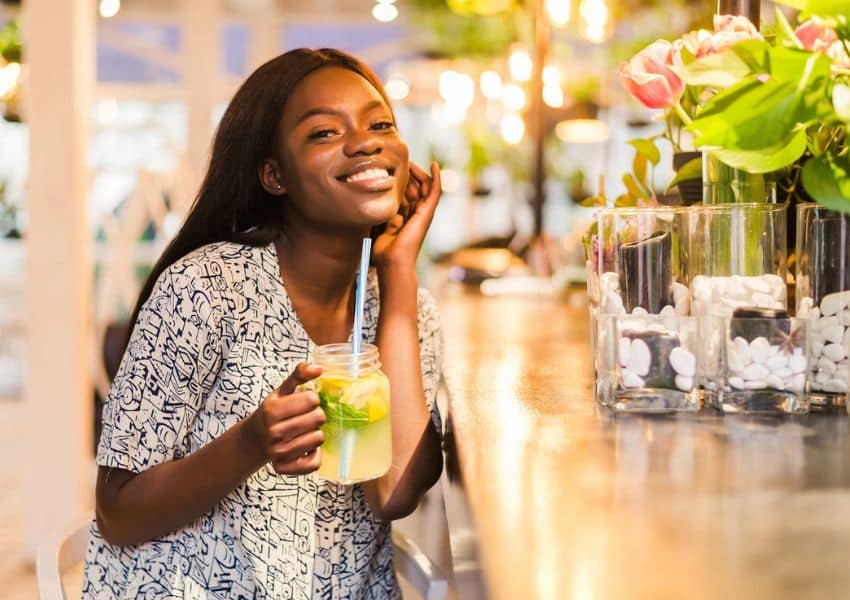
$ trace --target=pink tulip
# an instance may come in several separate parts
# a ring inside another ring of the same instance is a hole
[[[819,51],[827,49],[838,40],[838,36],[834,30],[812,19],[810,19],[799,26],[795,31],[796,36],[802,44],[804,48],[810,51]]]
[[[850,58],[843,43],[840,41],[834,41],[826,50],[826,54],[831,58],[834,66],[844,69],[850,69]]]
[[[629,62],[620,64],[620,73],[625,87],[633,97],[649,108],[671,108],[678,100],[684,91],[684,84],[670,68],[672,61],[672,44],[664,40],[657,40],[639,52]]]
[[[714,29],[716,33],[724,32],[729,33],[742,33],[747,35],[746,39],[760,39],[761,37],[757,29],[750,20],[743,16],[731,15],[714,15],[713,19]]]

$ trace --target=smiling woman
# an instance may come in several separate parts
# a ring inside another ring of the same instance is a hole
[[[414,264],[441,193],[439,170],[432,164],[430,175],[410,162],[386,96],[374,73],[354,58],[338,51],[299,49],[277,57],[254,72],[234,96],[216,133],[208,172],[185,223],[154,268],[140,295],[127,348],[108,396],[98,454],[97,517],[88,548],[83,597],[88,598],[254,597],[273,598],[345,597],[400,598],[392,564],[389,521],[409,514],[442,471],[438,416],[434,400],[440,369],[439,325],[433,298],[418,288]],[[318,478],[326,417],[316,393],[304,386],[323,372],[308,362],[319,345],[348,342],[354,316],[354,288],[362,238],[373,235],[372,265],[366,287],[362,342],[376,344],[390,385],[391,469],[381,477],[349,486]]]

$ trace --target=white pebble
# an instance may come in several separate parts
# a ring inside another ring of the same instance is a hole
[[[772,295],[779,300],[784,300],[787,289],[786,284],[782,277],[774,274],[766,274],[762,276],[763,280],[767,283],[771,290]]]
[[[839,393],[845,393],[847,390],[847,384],[846,380],[832,379],[823,384],[823,390],[828,392]]]
[[[600,276],[600,286],[603,292],[612,291],[620,292],[620,281],[618,273],[609,271],[604,273]]]
[[[797,318],[806,318],[810,316],[814,303],[811,297],[806,296],[801,299],[799,305],[797,309]]]
[[[823,356],[835,362],[837,362],[841,360],[847,356],[844,346],[840,343],[830,343],[825,346],[823,350]]]
[[[695,369],[696,363],[695,356],[690,352],[680,347],[676,347],[671,352],[669,356],[669,361],[674,370],[679,374],[688,377],[693,377],[695,374]]]
[[[660,316],[665,317],[671,317],[676,315],[674,306],[670,305],[667,305],[663,307],[659,313]]]
[[[824,346],[823,342],[818,340],[812,340],[812,353],[814,358],[819,357],[822,353]]]
[[[750,357],[754,363],[765,363],[769,357],[770,345],[767,339],[761,336],[756,338],[749,344]]]
[[[790,377],[794,372],[788,367],[784,367],[774,371],[775,375],[784,379]]]
[[[770,307],[773,303],[773,299],[768,294],[758,293],[754,293],[751,297],[751,301],[754,306],[761,307]]]
[[[671,286],[671,291],[674,301],[675,302],[684,297],[687,297],[689,293],[688,287],[681,283],[677,282],[673,282]]]
[[[812,319],[819,319],[821,316],[820,309],[816,306],[812,311],[810,317]]]
[[[804,356],[799,356],[795,355],[790,358],[788,362],[788,366],[794,374],[802,373],[806,370],[807,366],[807,362]]]
[[[819,318],[813,322],[812,329],[818,332],[822,332],[825,328],[831,327],[840,326],[840,322],[836,316],[825,316]]]
[[[630,370],[628,369],[624,369],[621,371],[622,379],[622,383],[623,387],[628,388],[639,388],[644,386],[644,380],[639,376]]]
[[[786,383],[785,388],[790,391],[798,392],[802,392],[805,384],[805,374],[801,373],[795,375],[789,380]]]
[[[746,366],[751,360],[749,345],[745,338],[738,336],[733,341],[736,355],[742,366]]]
[[[768,368],[774,373],[781,369],[785,368],[788,363],[788,357],[783,354],[778,354],[768,359],[767,364]]]
[[[768,386],[765,380],[749,380],[745,382],[745,389],[762,389]]]
[[[684,391],[690,391],[693,387],[693,377],[682,375],[677,375],[675,378],[675,383],[678,389]]]
[[[839,317],[840,324],[846,327],[850,326],[850,309],[845,309]]]
[[[771,289],[768,283],[764,280],[758,277],[748,277],[744,279],[744,285],[751,290],[765,294],[769,293]]]
[[[634,315],[647,315],[648,311],[642,307],[641,306],[638,306],[634,307],[631,314]]]
[[[765,381],[768,386],[775,389],[783,390],[785,386],[784,382],[781,378],[774,374],[771,374],[766,377]]]
[[[831,373],[824,371],[820,371],[815,377],[815,381],[820,384],[825,384],[831,377]]]
[[[734,376],[733,377],[729,377],[728,381],[731,386],[737,389],[744,389],[745,385],[743,378]]]
[[[631,345],[631,338],[624,337],[620,338],[619,345],[619,362],[622,367],[626,367],[628,364],[629,356],[629,352]]]
[[[628,368],[641,377],[646,376],[650,370],[651,360],[651,353],[647,343],[640,339],[634,339],[631,345],[629,355]]]
[[[850,291],[844,291],[842,292],[837,292],[826,295],[821,301],[820,306],[822,314],[827,316],[836,314],[843,310],[850,302]]]
[[[768,368],[765,365],[757,363],[753,363],[744,369],[743,374],[744,378],[748,380],[763,380],[770,372]]]
[[[841,324],[837,324],[821,329],[822,334],[826,342],[841,343],[845,332],[845,328]]]
[[[626,312],[621,296],[615,291],[612,290],[605,294],[604,300],[601,307],[602,313],[613,314],[623,314]]]
[[[836,367],[835,363],[829,360],[826,356],[820,358],[816,364],[816,368],[821,372],[831,376],[836,372]]]
[[[768,353],[768,358],[766,362],[769,362],[770,359],[774,357],[780,353],[780,347],[775,345],[771,345],[769,348]]]
[[[728,356],[727,360],[729,369],[732,373],[739,374],[742,372],[746,365],[742,363],[739,356],[737,352],[731,351]]]
[[[847,328],[843,337],[842,341],[842,345],[847,349],[849,355],[850,353],[850,328]]]

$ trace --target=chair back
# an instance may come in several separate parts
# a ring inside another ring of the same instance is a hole
[[[65,600],[67,596],[62,577],[74,566],[84,561],[88,542],[88,538],[92,520],[91,514],[79,519],[70,530],[65,532],[42,544],[38,551],[37,562],[37,574],[38,586],[41,600]]]

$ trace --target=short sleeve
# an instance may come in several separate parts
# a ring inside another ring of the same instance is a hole
[[[438,309],[436,301],[430,293],[423,289],[418,289],[418,322],[420,357],[424,394],[430,410],[435,427],[438,433],[442,434],[442,423],[437,404],[436,397],[442,375],[442,336]]]
[[[126,350],[109,392],[103,414],[103,427],[97,455],[98,465],[139,472],[152,466],[182,457],[189,453],[189,437],[195,418],[215,380],[221,362],[220,337],[216,332],[216,319],[221,303],[212,292],[203,290],[199,283],[202,279],[194,273],[191,265],[176,263],[164,272],[157,281],[148,300],[142,306]]]

